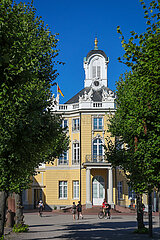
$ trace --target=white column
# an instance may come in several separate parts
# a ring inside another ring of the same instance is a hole
[[[108,171],[108,183],[107,196],[107,200],[109,204],[113,207],[114,203],[113,202],[113,179],[112,168],[109,168]]]
[[[86,168],[86,208],[91,208],[92,207],[91,198],[91,179],[90,168]]]

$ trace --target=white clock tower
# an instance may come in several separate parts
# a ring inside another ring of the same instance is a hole
[[[102,88],[103,87],[108,87],[107,78],[107,69],[109,61],[109,59],[104,52],[105,51],[99,50],[97,45],[98,41],[96,37],[95,39],[95,45],[94,50],[91,50],[84,59],[85,80],[84,83],[85,88],[87,87],[91,87],[95,90],[98,90]]]

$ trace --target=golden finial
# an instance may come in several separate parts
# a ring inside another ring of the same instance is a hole
[[[96,36],[95,38],[95,42],[94,40],[95,44],[94,50],[98,50],[98,45],[97,47],[98,41]]]

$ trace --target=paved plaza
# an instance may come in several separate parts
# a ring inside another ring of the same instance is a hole
[[[5,240],[18,240],[22,239],[25,240],[29,239],[36,240],[65,239],[80,240],[84,239],[113,240],[144,240],[151,239],[146,235],[138,235],[133,233],[134,229],[136,229],[137,224],[136,219],[136,215],[113,215],[111,219],[106,219],[108,220],[102,219],[103,220],[98,219],[97,215],[85,215],[83,220],[72,220],[72,215],[67,213],[67,214],[48,213],[44,213],[42,217],[40,217],[35,213],[25,213],[25,223],[29,225],[29,232],[25,233],[11,233],[6,236]],[[153,216],[154,233],[154,237],[152,239],[160,239],[159,216]]]

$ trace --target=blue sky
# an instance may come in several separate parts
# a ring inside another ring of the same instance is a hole
[[[119,36],[116,30],[117,26],[119,25],[126,39],[130,38],[130,31],[134,30],[138,33],[142,33],[145,32],[145,19],[143,10],[139,0],[44,0],[34,0],[34,6],[36,7],[38,16],[42,16],[42,20],[49,25],[52,33],[59,33],[58,40],[59,38],[58,47],[60,51],[57,60],[65,62],[64,66],[59,66],[58,69],[59,74],[57,81],[65,97],[60,97],[60,102],[64,103],[83,88],[84,82],[83,58],[87,55],[88,52],[94,48],[94,41],[95,35],[97,35],[98,41],[98,48],[106,53],[110,60],[108,68],[108,87],[114,90],[116,89],[115,82],[118,81],[120,75],[126,71],[125,65],[118,62],[117,58],[122,56],[124,53]],[[53,92],[56,93],[56,86],[53,87]],[[149,3],[149,0],[145,1]]]

